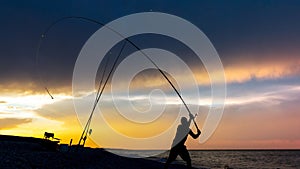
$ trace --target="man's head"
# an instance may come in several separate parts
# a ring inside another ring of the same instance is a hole
[[[188,122],[186,117],[182,117],[181,120],[181,124],[185,126],[186,125],[188,125]]]

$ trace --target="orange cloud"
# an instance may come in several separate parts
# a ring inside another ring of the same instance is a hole
[[[9,118],[3,118],[5,119],[0,119],[0,130],[14,128],[21,124],[25,123],[29,123],[32,122],[32,119],[25,119]]]
[[[224,72],[221,71],[208,74],[208,73],[203,65],[193,65],[190,67],[194,75],[197,84],[206,86],[211,84],[209,77],[217,77],[221,74],[225,73],[226,81],[228,83],[241,83],[246,82],[252,79],[257,79],[261,80],[282,78],[290,76],[298,76],[300,73],[300,57],[294,56],[284,57],[284,55],[281,57],[278,56],[273,58],[269,56],[244,57],[240,59],[232,57],[231,61],[224,61]],[[48,95],[44,87],[47,87],[53,96],[62,94],[67,95],[72,95],[72,84],[63,84],[59,82],[55,85],[54,82],[42,84],[40,81],[32,81],[20,80],[22,81],[9,82],[0,84],[0,94],[22,94],[26,95],[31,94],[41,94]],[[151,70],[151,71],[140,73],[131,81],[130,88],[139,90],[147,88],[162,88],[167,90],[172,89],[165,78],[156,70]],[[189,81],[185,72],[183,72],[174,68],[174,71],[178,72],[176,77],[172,77],[168,75],[173,83],[176,85],[176,81],[185,82]],[[118,86],[124,86],[127,79],[119,79],[116,88],[113,89],[118,91]],[[106,91],[110,90],[110,80],[106,87]],[[96,89],[98,84],[96,81],[95,85]],[[91,92],[90,90],[85,92]]]
[[[0,91],[1,95],[12,95],[10,96],[19,95],[48,95],[47,91],[46,91],[45,87],[47,87],[51,94],[58,95],[71,95],[72,93],[72,85],[61,85],[43,84],[41,82],[37,81],[31,81],[20,79],[22,80],[18,80],[11,82],[12,81],[5,82],[0,84]],[[1,100],[0,103],[2,103]]]
[[[224,69],[216,72],[207,72],[205,68],[202,65],[190,67],[193,73],[196,81],[199,85],[211,85],[210,77],[217,77],[225,73],[225,78],[227,83],[241,83],[246,82],[252,79],[264,80],[269,79],[277,79],[292,76],[296,76],[300,75],[300,58],[296,56],[294,57],[288,57],[286,60],[284,56],[283,59],[278,59],[280,57],[276,57],[277,59],[272,59],[272,57],[262,57],[259,59],[255,56],[256,60],[251,60],[246,58],[243,60],[239,59],[233,60],[229,63],[224,64]],[[151,71],[153,73],[141,73],[132,80],[131,85],[132,89],[153,88],[153,87],[158,88],[171,89],[167,81],[159,72]],[[180,72],[176,77],[172,77],[168,75],[174,84],[178,81],[185,82],[187,81],[187,77],[186,72]],[[122,81],[127,79],[120,79],[119,85],[125,85]]]
[[[296,76],[300,74],[300,59],[293,59],[295,60],[275,61],[263,61],[259,63],[242,63],[235,65],[229,65],[225,67],[225,71],[227,82],[239,82],[239,83],[247,81],[253,79],[253,78],[258,79],[274,79],[281,78],[289,76]]]

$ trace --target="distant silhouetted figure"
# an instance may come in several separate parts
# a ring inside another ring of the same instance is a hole
[[[73,139],[71,139],[69,145],[71,148],[72,144]]]
[[[197,134],[193,133],[191,129],[189,127],[192,120],[194,118],[192,114],[190,114],[190,117],[189,122],[186,117],[182,117],[181,120],[181,124],[178,126],[175,138],[174,138],[171,150],[170,151],[169,156],[165,164],[164,168],[167,169],[170,163],[175,160],[178,155],[185,161],[186,161],[188,168],[191,168],[191,159],[188,151],[185,145],[184,145],[186,140],[187,140],[188,135],[191,135],[194,139],[198,138],[201,133],[201,132],[198,128],[198,127],[195,122],[195,124],[197,129]]]

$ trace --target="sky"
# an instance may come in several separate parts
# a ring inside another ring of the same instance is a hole
[[[125,15],[141,12],[161,12],[171,14],[185,19],[198,27],[209,39],[218,53],[224,68],[227,90],[227,94],[223,116],[215,132],[206,142],[201,144],[196,140],[189,138],[187,143],[189,149],[300,149],[300,114],[299,110],[300,92],[300,21],[300,2],[295,0],[279,1],[275,0],[243,1],[151,1],[50,1],[46,2],[34,1],[19,1],[13,0],[0,2],[0,16],[2,23],[0,30],[1,43],[0,48],[0,134],[42,137],[45,131],[54,132],[56,138],[61,138],[63,143],[68,143],[72,137],[75,144],[82,133],[82,125],[88,117],[90,110],[85,114],[77,114],[73,102],[83,97],[94,100],[94,93],[88,92],[79,97],[72,94],[72,73],[80,50],[92,34],[99,29],[99,25],[74,19],[62,21],[54,26],[49,32],[41,45],[39,55],[36,56],[39,40],[44,30],[54,21],[65,16],[81,16],[93,19],[106,24]],[[155,70],[149,70],[138,73],[130,85],[130,98],[123,97],[122,84],[127,79],[118,78],[118,85],[115,89],[117,96],[114,101],[120,103],[122,110],[136,112],[148,110],[151,104],[154,110],[164,107],[164,113],[159,120],[147,125],[138,126],[134,123],[127,122],[118,115],[118,111],[112,102],[111,93],[111,81],[109,81],[101,99],[92,124],[94,141],[88,138],[87,145],[95,147],[103,147],[95,142],[96,138],[102,139],[103,134],[107,140],[114,143],[116,139],[106,131],[99,119],[102,117],[111,122],[110,126],[116,131],[129,137],[138,138],[147,138],[157,135],[167,129],[170,124],[176,119],[176,113],[182,105],[179,99],[163,77]],[[179,56],[191,69],[196,79],[200,95],[199,100],[185,100],[191,107],[195,105],[199,106],[197,122],[201,129],[209,110],[211,97],[209,76],[203,64],[191,50],[183,44],[169,37],[147,34],[129,38],[142,49],[155,47],[171,51]],[[154,147],[161,148],[161,144],[168,146],[174,137],[171,132],[161,143],[153,143]],[[136,50],[132,46],[127,45],[120,60],[124,60],[127,56]],[[179,72],[176,79],[172,78],[173,82],[185,81],[185,74]],[[116,56],[120,48],[118,43],[105,58],[111,55]],[[130,143],[123,144],[112,148],[126,148]],[[99,67],[96,83],[101,79],[101,71]],[[126,105],[128,101],[136,110],[129,109]],[[50,98],[44,87],[49,90],[54,99]],[[149,94],[154,91],[151,96],[153,103],[149,104]],[[112,67],[113,59],[109,59],[108,67]],[[166,97],[162,98],[160,92],[164,92]],[[104,67],[104,62],[99,66]]]

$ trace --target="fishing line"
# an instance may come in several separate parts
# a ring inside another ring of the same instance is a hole
[[[47,87],[45,87],[46,92],[48,93],[51,98],[51,99],[55,99],[54,98],[49,91]]]
[[[36,71],[38,75],[39,80],[45,90],[46,90],[47,94],[52,98],[50,99],[54,99],[54,98],[47,86],[45,81],[42,76],[39,70],[39,60],[40,50],[43,43],[47,36],[47,35],[52,28],[53,27],[58,23],[68,19],[78,19],[84,21],[88,21],[91,23],[96,23],[96,24],[104,26],[105,25],[95,20],[88,18],[76,16],[66,16],[68,17],[63,17],[51,23],[44,31],[40,36],[37,46],[36,52],[35,55],[35,63]]]
[[[46,90],[47,94],[52,98],[50,99],[54,99],[53,95],[51,94],[49,90],[46,86],[46,84],[42,77],[41,73],[39,71],[39,66],[38,68],[39,62],[38,58],[40,51],[40,50],[44,37],[43,33],[40,37],[37,47],[36,53],[35,56],[35,68],[37,73],[38,71],[38,76],[39,80],[45,90]]]

